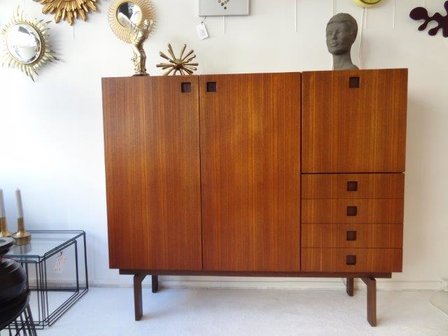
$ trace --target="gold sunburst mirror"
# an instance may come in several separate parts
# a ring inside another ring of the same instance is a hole
[[[87,14],[91,11],[93,12],[97,10],[97,5],[96,7],[97,0],[34,0],[40,3],[44,6],[42,10],[43,14],[54,14],[55,22],[58,23],[62,20],[66,21],[71,25],[73,25],[75,19],[80,18],[85,21],[87,20]]]
[[[49,45],[48,22],[41,20],[27,18],[19,8],[14,13],[12,20],[0,30],[0,34],[2,38],[3,46],[2,65],[6,65],[9,67],[17,68],[23,72],[34,81],[34,77],[38,75],[38,70],[47,63],[57,60]]]

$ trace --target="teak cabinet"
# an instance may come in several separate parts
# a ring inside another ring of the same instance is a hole
[[[141,282],[146,275],[152,275],[153,291],[157,291],[159,274],[188,274],[341,277],[347,278],[347,293],[353,295],[353,278],[362,278],[368,287],[368,321],[376,325],[375,294],[375,277],[389,277],[402,269],[403,216],[407,79],[407,69],[331,71],[289,73],[113,78],[103,78],[103,97],[110,267],[119,269],[121,274],[134,274],[135,315],[138,320],[142,315]]]

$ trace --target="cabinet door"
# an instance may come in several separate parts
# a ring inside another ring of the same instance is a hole
[[[283,74],[218,75],[200,76],[201,173],[203,246],[203,264],[205,270],[239,271],[300,271],[300,204],[299,200],[300,104],[300,73]]]
[[[334,172],[338,173],[359,172],[403,172],[405,167],[406,105],[407,107],[407,69],[392,69],[390,70],[372,70],[307,72],[303,74],[302,151],[303,155],[302,168],[303,173],[325,173]]]
[[[199,122],[197,77],[140,77],[103,79],[103,98],[108,216],[109,251],[110,267],[131,270],[139,269],[150,270],[198,270],[202,269],[200,208]]]

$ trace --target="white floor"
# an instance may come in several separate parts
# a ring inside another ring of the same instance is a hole
[[[120,335],[201,336],[228,335],[235,336],[294,335],[357,336],[361,335],[420,336],[448,336],[448,316],[430,303],[435,293],[430,291],[378,291],[377,304],[378,326],[372,329],[366,320],[366,291],[357,289],[354,297],[348,297],[344,291],[332,290],[282,290],[250,289],[164,289],[153,295],[148,287],[143,290],[143,304],[144,318],[138,322],[134,321],[133,300],[132,288],[91,288],[87,294],[68,311],[52,326],[38,331],[38,335],[44,336],[95,335]]]

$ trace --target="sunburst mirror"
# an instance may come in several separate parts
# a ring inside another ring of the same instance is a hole
[[[73,25],[75,19],[80,18],[86,21],[87,19],[87,14],[91,11],[93,12],[97,10],[96,4],[98,0],[34,0],[40,3],[44,6],[42,10],[43,14],[54,14],[55,22],[58,23],[62,20],[66,21],[71,25]]]
[[[49,45],[48,22],[41,20],[26,18],[21,10],[17,9],[13,15],[13,19],[0,30],[0,34],[2,38],[3,46],[2,64],[11,67],[17,68],[23,72],[34,81],[34,77],[38,74],[38,70],[45,64],[56,60],[54,54]]]

